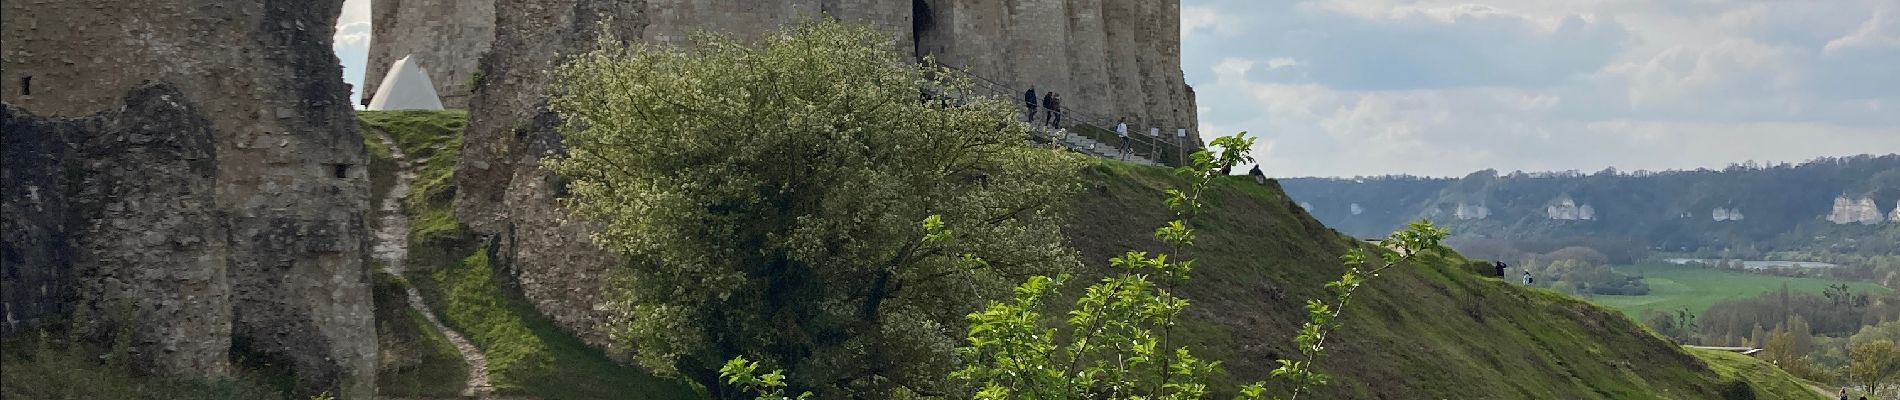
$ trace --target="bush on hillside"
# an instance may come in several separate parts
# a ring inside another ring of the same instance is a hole
[[[558,91],[549,104],[563,119],[567,152],[546,165],[568,179],[568,203],[576,216],[599,222],[598,243],[635,261],[621,311],[629,322],[622,337],[636,345],[639,363],[651,369],[681,373],[718,389],[717,370],[736,355],[786,370],[792,390],[810,390],[825,398],[890,397],[893,391],[941,392],[959,338],[944,327],[958,326],[987,299],[1001,297],[1020,277],[1068,270],[1080,264],[1060,232],[1059,204],[1079,187],[1080,157],[1024,143],[1030,134],[1009,100],[965,97],[957,104],[920,100],[939,95],[958,96],[968,85],[896,54],[888,33],[828,21],[803,24],[753,44],[722,36],[696,35],[691,51],[602,39],[601,50],[578,56],[557,71]],[[955,236],[943,246],[922,247],[927,230],[918,223],[933,215]]]

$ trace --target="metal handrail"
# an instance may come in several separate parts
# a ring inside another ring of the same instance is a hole
[[[974,85],[996,96],[1012,100],[1023,93],[1017,91],[1014,87],[977,74],[965,68],[938,63],[940,67],[970,80]],[[1141,147],[1147,147],[1151,154],[1146,157],[1157,163],[1161,163],[1164,150],[1182,155],[1181,146],[1160,139],[1166,132],[1151,136],[1136,132],[1130,132],[1131,144],[1129,149],[1131,153]],[[1073,111],[1066,107],[1058,112],[1069,126],[1080,125],[1111,133],[1117,132],[1109,127],[1116,124],[1097,121],[1112,121],[1107,118],[1081,111]]]

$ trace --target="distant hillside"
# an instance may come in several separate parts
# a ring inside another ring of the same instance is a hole
[[[1359,295],[1346,318],[1346,330],[1328,345],[1335,352],[1320,365],[1334,380],[1316,398],[1497,399],[1810,398],[1814,395],[1773,368],[1747,357],[1714,361],[1687,353],[1616,312],[1547,290],[1529,289],[1472,273],[1464,259],[1452,256],[1386,274]],[[1295,354],[1291,339],[1304,317],[1302,302],[1321,294],[1322,284],[1343,272],[1337,256],[1360,242],[1327,228],[1298,207],[1272,182],[1263,186],[1243,177],[1218,180],[1209,192],[1210,210],[1196,221],[1198,265],[1182,292],[1193,301],[1187,325],[1179,331],[1202,355],[1222,360],[1232,383],[1263,379],[1278,357]],[[1163,248],[1152,238],[1152,228],[1167,220],[1161,190],[1185,184],[1165,170],[1112,163],[1092,169],[1069,231],[1072,242],[1093,265],[1126,251]],[[1726,397],[1725,392],[1754,391],[1755,397]],[[1760,372],[1736,375],[1737,369]]]
[[[1900,222],[1892,222],[1900,202],[1900,154],[1819,159],[1805,163],[1768,166],[1740,165],[1718,170],[1619,173],[1611,169],[1589,175],[1577,172],[1500,174],[1493,170],[1478,171],[1459,179],[1410,177],[1406,176],[1352,179],[1300,178],[1283,180],[1289,194],[1323,222],[1359,237],[1381,236],[1413,219],[1427,218],[1448,226],[1459,236],[1524,239],[1605,238],[1627,239],[1667,251],[1749,249],[1765,251],[1819,246],[1867,254],[1893,254],[1900,251],[1900,240],[1858,240],[1866,237],[1900,238]]]

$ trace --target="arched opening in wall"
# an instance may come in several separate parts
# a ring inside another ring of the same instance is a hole
[[[931,5],[932,0],[913,0],[911,20],[913,53],[920,60],[926,57],[937,54],[942,51],[940,37],[944,33],[940,31],[947,26],[948,21],[940,16],[939,11]]]

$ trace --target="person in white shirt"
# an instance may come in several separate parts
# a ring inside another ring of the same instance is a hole
[[[1120,119],[1116,127],[1116,133],[1121,142],[1120,146],[1118,149],[1118,157],[1124,158],[1131,150],[1131,140],[1128,134],[1128,127],[1125,117]]]

